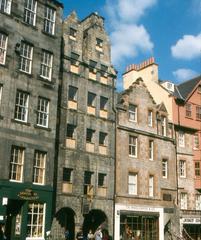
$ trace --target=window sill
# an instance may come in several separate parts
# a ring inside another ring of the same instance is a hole
[[[129,157],[134,158],[136,159],[137,157],[138,156],[130,155],[129,156]]]
[[[40,31],[45,35],[54,39],[58,39],[57,38],[54,34],[50,34],[50,33],[44,31],[44,30]]]
[[[45,130],[50,132],[51,130],[51,128],[49,128],[41,126],[35,124],[34,127],[35,128]]]
[[[50,81],[53,79],[49,80],[48,79],[41,77],[43,76],[38,75],[38,79],[43,82],[43,86],[49,88],[53,89],[55,84],[53,81]]]
[[[4,68],[8,68],[8,66],[9,65],[5,64],[0,63],[0,66]]]
[[[30,24],[25,22],[26,21],[21,21],[21,23],[28,27],[31,27],[32,29],[37,31],[39,29],[35,26]]]
[[[29,78],[33,78],[33,74],[31,73],[26,72],[19,69],[18,68],[17,72],[25,75],[31,77]]]
[[[29,126],[31,126],[31,124],[27,122],[24,122],[20,120],[16,119],[11,119],[11,123],[12,122],[24,125]]]
[[[11,14],[12,13],[7,13],[1,10],[0,9],[0,13],[5,15],[11,18],[13,18]]]
[[[184,116],[188,119],[192,119],[190,120],[194,119],[190,116]]]

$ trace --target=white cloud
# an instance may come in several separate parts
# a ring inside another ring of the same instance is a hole
[[[111,30],[110,36],[112,45],[112,61],[115,65],[119,65],[120,63],[124,62],[125,58],[133,57],[137,56],[139,52],[151,52],[154,46],[151,40],[148,32],[144,26],[137,23],[140,19],[145,13],[147,9],[153,6],[158,0],[108,0],[105,7],[107,12]]]
[[[191,60],[200,56],[201,56],[201,33],[196,36],[190,35],[184,35],[182,39],[179,39],[175,45],[171,47],[172,56],[176,58],[188,60]]]
[[[111,33],[112,49],[112,58],[114,62],[118,65],[122,62],[122,58],[124,59],[131,56],[134,57],[138,55],[139,51],[144,52],[151,51],[153,48],[153,44],[150,40],[149,34],[146,30],[143,25],[138,26],[134,24],[121,24],[116,30]]]
[[[177,70],[173,72],[174,77],[176,78],[178,82],[182,82],[186,80],[189,80],[194,77],[198,75],[199,74],[195,71],[191,69],[181,68],[182,69],[177,69]]]

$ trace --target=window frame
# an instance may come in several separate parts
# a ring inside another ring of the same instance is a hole
[[[98,188],[105,188],[107,185],[107,174],[105,173],[100,173],[99,171],[98,176],[98,177],[97,181],[98,179],[97,184]],[[101,177],[103,177],[103,184],[100,184],[101,180],[100,182]]]
[[[27,122],[28,120],[28,116],[29,100],[29,94],[26,92],[19,90],[18,89],[16,93],[15,106],[14,119],[21,122]],[[21,103],[23,100],[23,106]],[[19,93],[19,97],[18,95]],[[22,99],[21,97],[22,95]],[[19,116],[20,114],[20,118]]]
[[[77,35],[77,30],[75,28],[71,27],[69,29],[69,38],[72,40],[76,41]]]
[[[199,211],[201,210],[201,194],[196,194],[195,197],[195,205],[196,205],[195,209]]]
[[[193,140],[194,144],[193,145],[194,147],[194,149],[198,150],[199,148],[199,134],[194,134],[193,138],[194,142]]]
[[[104,132],[101,132],[100,130],[99,135],[99,146],[107,146],[107,141],[108,133]],[[103,143],[100,142],[101,138],[102,137],[103,137],[104,140]],[[101,135],[102,135],[102,136],[101,136]]]
[[[185,116],[189,118],[193,117],[192,116],[192,105],[189,103],[187,103],[185,107]]]
[[[47,6],[45,7],[44,20],[44,32],[48,34],[53,35],[55,34],[55,30],[56,18],[56,10],[53,8],[49,6]],[[52,16],[47,16],[50,15]],[[51,28],[51,32],[50,30]]]
[[[153,175],[149,175],[149,197],[154,197],[154,176]]]
[[[73,124],[67,123],[66,136],[67,139],[75,139],[76,132],[76,128],[77,126]],[[69,134],[70,133],[72,134]]]
[[[107,111],[108,105],[108,101],[109,99],[103,96],[100,96],[100,110],[105,111]]]
[[[186,164],[186,160],[179,160],[179,174],[180,178],[186,178],[186,173],[187,175],[186,170],[186,166],[187,168]]]
[[[88,92],[87,99],[87,105],[88,107],[92,107],[95,108],[96,106],[96,94],[92,93],[93,92]],[[93,97],[92,101],[91,99],[90,101],[90,94],[92,98]]]
[[[138,114],[138,110],[137,105],[133,104],[129,104],[128,111],[129,117],[129,121],[134,122],[138,123],[137,122]],[[131,110],[130,107],[133,107],[134,109],[135,110]]]
[[[201,121],[201,106],[196,106],[196,119],[197,121]]]
[[[166,159],[162,159],[162,177],[167,179],[168,177],[168,160]]]
[[[1,106],[2,100],[3,90],[3,86],[4,85],[0,84],[0,108]]]
[[[3,60],[4,61],[0,62],[1,65],[5,65],[6,61],[7,50],[8,42],[8,35],[2,32],[0,32],[1,39],[0,40],[0,53],[1,55],[3,51]],[[0,58],[1,60],[1,56]]]
[[[43,185],[45,184],[46,168],[47,157],[47,153],[42,151],[36,150],[35,153],[34,158],[33,175],[33,184],[39,185]],[[38,180],[37,182],[35,178],[42,179],[42,181]],[[41,167],[41,162],[38,161],[41,161],[42,159],[42,165]],[[38,165],[39,162],[39,167]]]
[[[32,26],[35,26],[36,24],[36,20],[37,6],[37,2],[36,0],[25,0],[24,13],[24,22]],[[31,9],[29,8],[30,2],[31,1]],[[35,3],[35,4],[32,3],[36,2]],[[27,15],[28,13],[28,17]]]
[[[148,125],[149,127],[153,127],[153,110],[150,110],[149,108],[148,112]],[[151,115],[150,117],[149,113],[151,113]]]
[[[185,133],[182,131],[178,131],[178,143],[179,147],[185,147]]]
[[[11,11],[12,0],[0,0],[0,11],[2,12],[10,15]],[[4,6],[2,2],[4,1]],[[4,7],[2,10],[3,5]]]
[[[37,114],[37,126],[44,127],[44,128],[48,128],[49,124],[49,110],[50,100],[43,97],[38,97]],[[46,123],[47,124],[42,124],[40,123],[41,121]],[[41,109],[44,108],[46,109],[46,111]],[[42,103],[44,106],[41,106]],[[41,103],[41,101],[42,101],[44,102]],[[45,105],[44,104],[45,102]]]
[[[51,81],[52,77],[53,63],[53,53],[50,52],[46,50],[42,50],[42,55],[40,69],[40,77],[41,77],[50,81]]]
[[[133,172],[129,172],[128,175],[128,194],[131,195],[137,195],[138,193],[138,173]]]
[[[91,129],[92,128],[87,128],[86,131],[86,143],[89,143],[94,144],[94,138],[95,130]],[[89,138],[89,136],[90,137],[90,141]],[[90,136],[89,135],[90,133]]]
[[[68,91],[68,101],[70,101],[77,102],[78,98],[78,88],[74,86],[70,85],[69,84]],[[71,92],[70,90],[73,90],[75,92],[72,92],[73,94],[73,99],[71,96]]]
[[[129,136],[129,156],[132,157],[137,158],[138,154],[138,148],[137,150],[138,146],[138,137],[130,135]],[[132,153],[134,152],[135,154]]]
[[[63,170],[63,174],[62,181],[66,183],[72,184],[73,180],[73,169],[72,168],[68,168],[64,167]],[[65,172],[66,170],[66,174]]]
[[[22,72],[29,74],[31,74],[32,70],[33,54],[33,46],[30,44],[26,42],[21,42],[20,53],[20,65],[19,70]],[[26,54],[24,53],[27,52]],[[28,72],[27,70],[28,67]]]
[[[152,161],[154,160],[154,141],[153,140],[149,140],[149,160]]]
[[[182,210],[186,210],[188,206],[188,197],[187,193],[181,192],[180,195],[180,207]]]
[[[201,162],[199,161],[195,161],[194,165],[195,173],[195,177],[198,177],[198,179],[201,175]]]
[[[166,116],[163,116],[162,114],[161,119],[161,135],[165,137],[167,136],[167,120]]]
[[[23,180],[24,163],[25,153],[25,149],[21,147],[16,146],[12,146],[11,153],[10,165],[9,176],[9,180],[15,182],[22,182]],[[18,180],[17,174],[20,174],[20,178]],[[14,179],[13,175],[16,174],[16,176]],[[16,152],[17,150],[17,154]],[[19,155],[20,153],[20,157]],[[16,158],[17,156],[17,160]],[[16,170],[15,168],[16,166]]]

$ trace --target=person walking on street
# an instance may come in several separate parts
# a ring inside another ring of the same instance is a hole
[[[88,235],[87,236],[87,240],[93,240],[94,238],[94,234],[93,234],[91,229],[90,228]]]

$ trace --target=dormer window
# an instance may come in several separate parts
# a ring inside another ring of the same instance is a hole
[[[161,116],[161,132],[162,136],[166,136],[166,128],[167,120],[165,116]]]
[[[98,38],[96,38],[96,50],[100,51],[101,53],[103,50],[103,40],[102,40]]]
[[[77,34],[77,30],[73,29],[75,28],[70,28],[70,31],[69,38],[73,40],[76,40]]]
[[[129,104],[129,121],[137,122],[137,106],[132,104]]]

